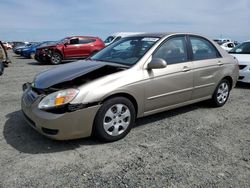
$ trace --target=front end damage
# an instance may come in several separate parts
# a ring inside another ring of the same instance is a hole
[[[56,92],[71,88],[78,88],[83,85],[111,74],[124,70],[124,67],[110,65],[105,63],[99,64],[93,63],[92,65],[86,64],[87,68],[82,70],[78,70],[72,75],[72,69],[65,71],[63,77],[60,71],[53,69],[40,74],[36,77],[33,83],[27,83],[22,86],[24,91],[21,104],[25,119],[35,129],[42,134],[53,139],[62,140],[72,139],[86,137],[90,136],[92,132],[92,128],[95,116],[101,105],[101,101],[97,101],[83,104],[81,103],[69,103],[45,109],[39,109],[39,103],[46,97]],[[43,82],[44,78],[50,79],[50,82]],[[71,74],[67,74],[67,72],[71,72]],[[74,66],[74,62],[73,64],[70,66]],[[76,64],[77,67],[80,64]],[[67,66],[63,68],[69,68]],[[58,68],[62,70],[62,67]]]

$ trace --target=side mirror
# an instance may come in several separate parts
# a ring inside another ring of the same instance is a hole
[[[167,66],[167,62],[163,59],[159,58],[152,58],[151,62],[149,63],[147,67],[149,70],[152,69],[158,69],[165,68]]]

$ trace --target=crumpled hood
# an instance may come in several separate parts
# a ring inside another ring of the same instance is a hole
[[[107,65],[109,63],[93,61],[80,60],[75,62],[62,65],[59,66],[43,72],[37,75],[34,80],[34,87],[40,89],[46,89],[57,84],[65,82],[70,81],[76,78],[84,75]]]

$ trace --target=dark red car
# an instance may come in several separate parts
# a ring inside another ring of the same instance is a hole
[[[64,60],[80,59],[85,58],[91,55],[104,48],[105,46],[104,42],[101,39],[97,37],[77,36],[73,36],[75,37],[67,37],[55,43],[48,46],[44,46],[36,49],[35,59],[40,62],[49,62],[53,64],[59,64]]]

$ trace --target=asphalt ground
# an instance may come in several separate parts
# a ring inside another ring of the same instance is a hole
[[[227,187],[250,187],[250,84],[238,84],[232,91],[226,105],[220,108],[213,108],[206,102],[191,105],[140,119],[136,121],[136,125],[124,139],[113,143],[101,143],[92,138],[69,141],[55,141],[44,137],[27,125],[20,110],[20,101],[23,83],[32,81],[34,76],[39,72],[55,66],[49,65],[42,65],[31,59],[26,59],[15,55],[9,50],[12,63],[0,78],[0,187],[112,187]]]

